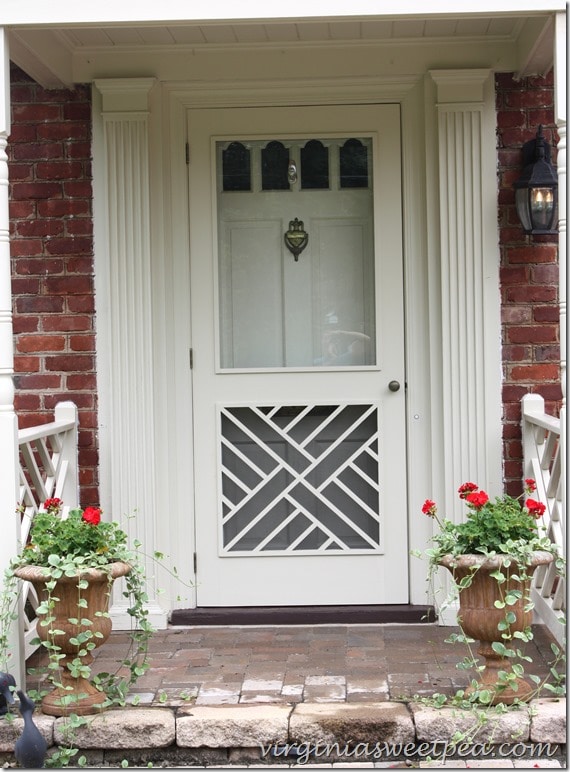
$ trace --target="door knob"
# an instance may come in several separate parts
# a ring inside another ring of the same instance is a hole
[[[400,387],[400,382],[396,380],[393,380],[389,382],[388,387],[390,391],[395,392],[399,391]]]

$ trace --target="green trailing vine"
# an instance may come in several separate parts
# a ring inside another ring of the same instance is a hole
[[[9,671],[11,629],[18,618],[21,584],[16,574],[27,567],[39,570],[42,576],[42,598],[35,612],[39,635],[31,642],[47,653],[47,666],[28,673],[40,677],[38,688],[28,690],[29,696],[38,703],[51,692],[42,686],[41,677],[45,677],[48,687],[57,694],[57,702],[64,714],[64,741],[46,760],[46,765],[59,768],[71,764],[86,765],[85,756],[79,756],[74,741],[78,728],[87,724],[93,717],[80,714],[81,699],[86,695],[72,693],[69,679],[86,679],[94,691],[101,693],[100,709],[125,705],[130,689],[149,668],[148,655],[149,642],[154,630],[149,620],[147,584],[142,546],[137,540],[131,548],[124,530],[116,522],[102,521],[100,508],[73,509],[66,518],[61,516],[63,501],[49,498],[33,521],[29,540],[4,573],[3,589],[0,595],[0,668]],[[89,585],[88,578],[93,570],[107,574],[104,581],[105,609],[95,612],[95,616],[109,620],[108,603],[115,578],[115,566],[125,564],[119,575],[124,583],[122,592],[131,622],[126,653],[118,663],[116,672],[92,673],[90,662],[92,653],[104,637],[89,616],[85,594]],[[72,633],[68,640],[75,654],[64,653],[61,643],[65,633],[57,625],[58,582],[68,580],[76,590],[73,614],[63,623],[72,627]],[[164,555],[156,551],[151,558],[163,565]],[[176,569],[167,569],[170,574],[179,579]]]
[[[460,523],[438,518],[436,503],[428,498],[421,511],[437,522],[441,529],[431,539],[433,545],[423,552],[413,551],[414,556],[427,558],[429,592],[435,600],[443,589],[444,597],[439,603],[440,612],[459,603],[458,620],[459,632],[451,632],[445,643],[466,646],[466,655],[456,664],[457,668],[472,674],[468,687],[456,690],[453,694],[434,693],[430,696],[413,695],[414,702],[436,708],[450,708],[467,712],[473,719],[470,727],[450,738],[451,743],[474,742],[483,729],[488,729],[492,721],[508,711],[526,708],[532,699],[543,697],[561,698],[565,696],[565,650],[555,642],[551,643],[547,674],[541,676],[531,672],[533,660],[524,647],[535,638],[530,623],[522,626],[518,617],[520,610],[529,618],[534,606],[530,593],[532,575],[537,561],[553,561],[557,577],[565,576],[565,562],[557,547],[547,537],[540,520],[545,510],[544,504],[528,497],[536,488],[534,480],[526,479],[524,495],[516,499],[505,495],[492,500],[473,483],[466,483],[459,488],[459,496],[468,506],[467,519]],[[491,644],[492,652],[506,665],[498,670],[495,684],[490,690],[481,678],[486,668],[474,647],[478,640],[465,632],[461,609],[461,593],[469,590],[485,564],[496,589],[493,612],[497,611],[496,638]],[[449,569],[451,580],[447,585],[435,586],[442,565]],[[516,696],[522,678],[533,684],[523,700]],[[508,692],[515,695],[509,705],[500,701],[501,695]]]

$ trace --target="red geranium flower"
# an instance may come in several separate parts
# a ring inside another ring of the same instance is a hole
[[[64,502],[59,498],[53,497],[54,498],[49,498],[45,500],[44,505],[44,510],[52,514],[58,514]]]
[[[458,492],[461,499],[466,499],[469,494],[478,490],[478,486],[472,482],[466,482],[459,487]]]
[[[477,491],[469,494],[465,497],[466,501],[473,506],[478,509],[482,508],[489,500],[489,498],[485,491]]]
[[[435,502],[427,498],[422,507],[422,513],[430,517],[435,517],[437,510]]]
[[[526,490],[529,494],[530,493],[535,491],[537,486],[535,480],[531,478],[525,478],[525,484]]]
[[[530,515],[537,519],[541,517],[544,513],[546,509],[545,504],[529,497],[526,502],[526,507]]]
[[[100,523],[101,517],[101,509],[94,507],[88,507],[83,511],[82,519],[91,525],[96,525]]]

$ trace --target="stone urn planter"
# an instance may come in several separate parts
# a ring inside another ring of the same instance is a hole
[[[64,655],[59,661],[59,684],[43,698],[41,706],[43,712],[52,716],[87,715],[101,712],[107,699],[105,693],[96,688],[88,679],[89,665],[93,659],[91,650],[103,644],[108,638],[112,629],[112,622],[108,614],[110,592],[114,580],[131,572],[131,566],[123,562],[113,562],[103,569],[87,569],[73,576],[63,576],[55,581],[55,586],[49,592],[46,583],[52,581],[48,568],[31,565],[15,569],[14,575],[33,584],[41,604],[48,603],[50,607],[45,614],[38,615],[37,634],[42,641],[60,648],[57,653]]]
[[[548,552],[537,551],[533,554],[530,565],[522,567],[526,578],[521,581],[512,577],[519,575],[519,568],[513,560],[508,567],[504,565],[506,557],[501,554],[489,559],[482,555],[468,554],[458,556],[446,555],[439,562],[450,571],[458,585],[466,577],[471,576],[472,580],[469,586],[459,587],[459,608],[458,621],[464,633],[479,642],[478,654],[484,658],[485,664],[478,690],[488,689],[493,695],[492,705],[499,703],[510,705],[517,700],[523,702],[530,699],[535,688],[522,677],[516,677],[516,688],[500,686],[498,671],[511,672],[511,658],[496,652],[493,648],[493,643],[501,643],[510,649],[510,642],[502,637],[499,626],[504,620],[507,612],[514,613],[514,621],[510,622],[508,631],[511,636],[515,631],[522,632],[532,623],[532,610],[524,610],[528,603],[532,575],[537,567],[552,562],[554,556]],[[523,594],[514,604],[503,607],[496,607],[495,602],[503,603],[507,591],[519,591]],[[500,569],[507,580],[501,583],[491,574]]]

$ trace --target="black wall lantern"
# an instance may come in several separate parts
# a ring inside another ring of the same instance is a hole
[[[523,172],[520,178],[514,183],[516,208],[525,233],[532,234],[547,234],[556,232],[556,223],[558,196],[557,173],[551,163],[551,150],[550,145],[542,135],[542,124],[538,129],[536,138],[525,143],[522,148],[523,162]]]

